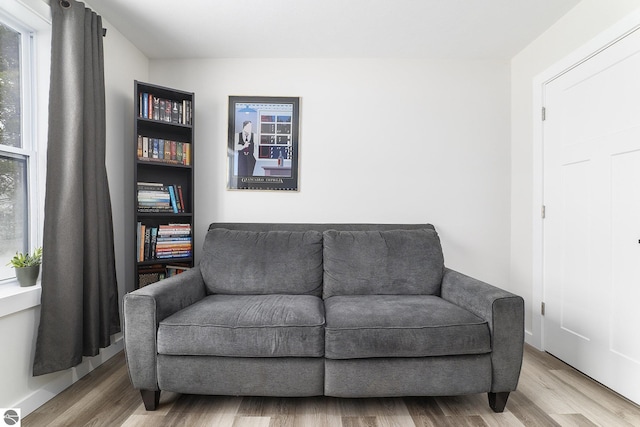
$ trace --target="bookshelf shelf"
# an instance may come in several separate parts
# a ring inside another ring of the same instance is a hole
[[[134,171],[135,269],[135,289],[192,267],[194,262],[193,234],[194,218],[194,128],[193,123],[194,93],[142,82],[134,81],[134,92],[136,101],[135,112],[135,140],[133,144]]]
[[[181,123],[174,123],[157,120],[140,117],[138,117],[141,126],[155,126],[171,128],[178,128],[191,129],[192,125]]]
[[[138,159],[137,161],[138,165],[143,165],[157,167],[167,167],[176,168],[191,169],[193,165],[188,165],[174,164],[169,162],[165,162],[158,160],[147,159],[143,160],[142,159]]]
[[[152,260],[139,262],[137,263],[138,267],[153,266],[153,265],[170,264],[184,263],[193,264],[193,257],[187,258],[171,258],[159,260]]]
[[[170,218],[188,218],[192,217],[192,213],[172,213],[166,212],[168,213],[160,212],[144,212],[140,211],[136,214],[141,217],[147,217]]]

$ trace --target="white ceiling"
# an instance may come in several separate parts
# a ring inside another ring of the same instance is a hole
[[[99,13],[150,58],[307,58],[382,57],[452,59],[510,59],[577,4],[581,0],[180,0],[103,0],[92,2]]]

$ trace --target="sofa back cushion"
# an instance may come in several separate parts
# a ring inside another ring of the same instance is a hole
[[[324,285],[323,298],[339,295],[439,295],[444,269],[444,259],[439,238],[435,230],[429,229],[413,230],[367,231],[341,231],[329,230],[324,232]]]
[[[207,233],[203,249],[203,256],[200,264],[204,281],[209,293],[218,294],[255,295],[275,294],[322,295],[323,264],[322,234],[317,231],[296,232],[290,231],[268,231],[262,232],[233,230],[214,228]]]

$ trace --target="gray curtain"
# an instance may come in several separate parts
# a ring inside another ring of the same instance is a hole
[[[41,313],[36,346],[33,374],[39,375],[62,370],[78,365],[84,356],[96,356],[100,349],[110,345],[111,336],[120,330],[111,209],[105,162],[105,104],[102,19],[78,1],[51,0],[52,18],[52,31],[51,72],[43,250]]]

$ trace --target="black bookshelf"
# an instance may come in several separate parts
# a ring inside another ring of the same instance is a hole
[[[194,121],[194,93],[142,82],[134,81],[135,105],[135,131],[133,144],[134,168],[134,184],[135,274],[135,289],[144,286],[192,267],[194,262],[194,160],[195,156]]]

